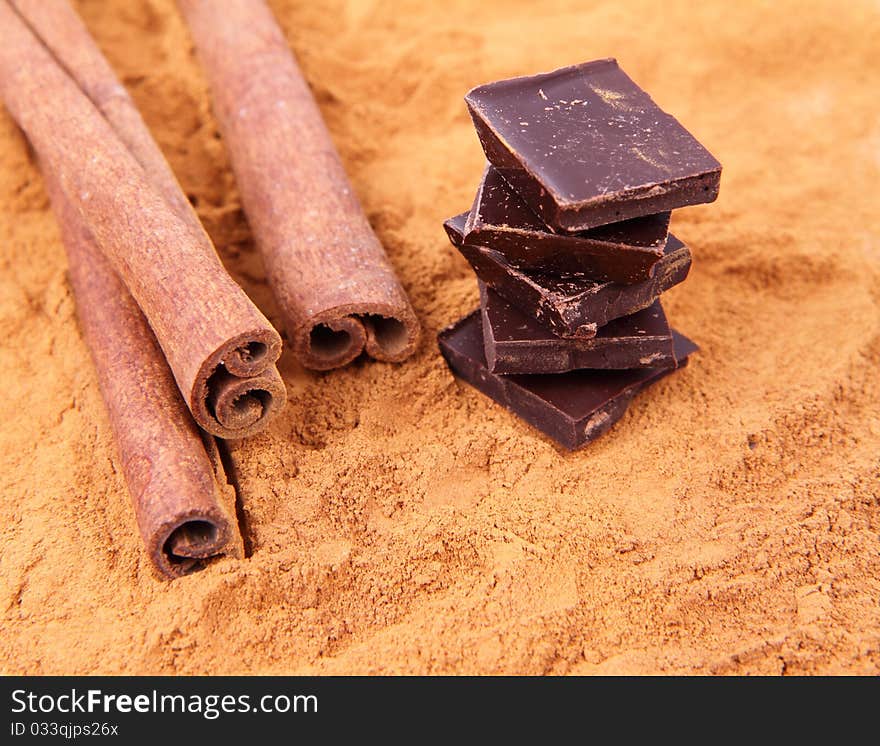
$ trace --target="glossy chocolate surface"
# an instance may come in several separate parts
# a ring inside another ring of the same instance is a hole
[[[545,224],[560,232],[575,232],[686,206],[715,200],[719,191],[721,165],[675,118],[661,110],[646,92],[631,80],[612,58],[567,67],[543,74],[499,81],[474,88],[464,97],[487,158]]]
[[[655,267],[652,277],[647,281],[628,285],[606,282],[597,282],[579,275],[561,276],[536,272],[526,272],[513,266],[497,251],[463,243],[466,213],[446,220],[444,227],[450,239],[472,266],[479,278],[509,302],[559,336],[588,338],[596,336],[598,329],[614,319],[634,313],[651,305],[662,293],[685,279],[691,267],[691,254],[685,245],[670,232],[663,255]]]
[[[455,374],[568,449],[576,449],[599,437],[621,418],[633,397],[643,388],[685,364],[689,355],[698,349],[695,344],[674,331],[675,363],[662,367],[620,371],[600,370],[578,371],[549,375],[499,375],[488,370],[484,353],[481,319],[479,309],[440,333],[439,342],[442,353]]]
[[[518,268],[535,271],[586,274],[598,281],[632,283],[649,279],[654,265],[662,255],[667,237],[670,216],[669,212],[621,222],[571,235],[552,233],[492,166],[487,166],[465,225],[464,242],[493,249],[502,253],[507,261]]]
[[[659,300],[646,309],[612,321],[599,329],[596,336],[589,339],[561,338],[507,302],[480,281],[482,325],[487,366],[492,372],[503,374],[561,373],[581,369],[627,369],[664,366],[674,361],[672,333]]]

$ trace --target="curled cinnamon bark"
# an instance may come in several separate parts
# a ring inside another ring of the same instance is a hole
[[[312,94],[272,14],[261,0],[227,0],[220,6],[208,0],[178,0],[211,86],[214,108],[229,152],[246,213],[266,265],[269,282],[281,310],[293,350],[305,367],[327,369],[347,364],[364,350],[375,359],[398,362],[413,354],[420,330],[414,312],[351,187]]]
[[[54,56],[7,0],[0,0],[0,27],[4,30],[0,51],[0,90],[9,110],[30,141],[42,163],[123,282],[150,324],[187,404],[200,427],[223,438],[241,438],[263,429],[285,398],[284,386],[274,364],[281,352],[281,338],[224,269],[208,237],[186,201],[131,102],[108,67],[82,62],[100,55],[81,26],[52,25],[50,14],[66,7],[58,3],[21,3],[22,13],[35,15],[34,28],[42,28]],[[63,68],[82,78],[79,84]]]
[[[199,430],[185,405],[154,336],[140,310],[90,236],[73,207],[47,171],[46,180],[69,260],[69,275],[83,335],[92,356],[142,538],[154,567],[164,576],[174,578],[199,568],[208,558],[221,554],[243,557],[243,546],[235,517],[234,490],[226,481],[214,441]]]

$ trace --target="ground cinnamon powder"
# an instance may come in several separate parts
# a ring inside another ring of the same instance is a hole
[[[0,673],[877,673],[880,663],[880,414],[879,125],[875,114],[880,72],[872,62],[880,17],[873,3],[776,3],[764,9],[718,3],[612,3],[584,9],[581,3],[484,3],[455,7],[416,3],[300,3],[270,3],[310,80],[348,172],[426,330],[418,354],[402,366],[367,362],[321,375],[302,370],[288,353],[280,361],[291,401],[265,433],[235,446],[250,558],[220,560],[201,573],[168,583],[155,579],[142,548],[87,350],[78,329],[59,236],[38,171],[8,114],[0,115],[0,362],[6,377],[0,415]],[[702,140],[725,166],[719,202],[674,214],[672,228],[695,254],[691,277],[663,300],[671,322],[703,346],[687,368],[642,394],[612,432],[580,453],[567,454],[474,391],[454,381],[436,351],[435,332],[477,305],[474,275],[446,239],[440,222],[471,204],[483,157],[461,97],[474,84],[614,55],[630,75]],[[273,321],[278,322],[211,110],[206,84],[172,0],[78,3],[87,24],[130,91],[235,278]]]

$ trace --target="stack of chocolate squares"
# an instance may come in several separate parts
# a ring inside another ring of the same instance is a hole
[[[550,73],[492,83],[473,89],[465,98],[488,162],[470,212],[448,219],[443,227],[477,274],[482,307],[439,334],[440,347],[453,372],[569,449],[575,449],[603,434],[620,418],[637,392],[684,364],[697,345],[670,328],[658,297],[685,279],[692,263],[689,249],[668,231],[671,209],[715,200],[719,192],[720,163],[621,70],[613,59],[567,67]]]

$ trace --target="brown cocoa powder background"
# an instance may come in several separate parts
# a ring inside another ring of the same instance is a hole
[[[0,116],[0,362],[6,382],[0,408],[0,673],[61,673],[877,673],[880,666],[880,245],[880,120],[878,116],[880,12],[876,3],[545,3],[275,2],[271,4],[311,83],[358,193],[425,326],[416,358],[400,366],[363,362],[324,375],[306,372],[287,354],[281,361],[291,403],[266,434],[235,445],[250,558],[219,560],[201,573],[170,583],[155,579],[142,549],[88,353],[79,333],[58,232],[28,146],[6,113]],[[641,395],[611,433],[579,453],[566,454],[489,400],[452,379],[436,349],[435,333],[477,305],[475,276],[443,235],[441,219],[469,207],[484,161],[461,97],[474,84],[611,55],[666,109],[676,115],[725,165],[719,202],[674,213],[673,230],[692,247],[695,265],[687,282],[664,296],[670,320],[703,346],[688,367]],[[132,94],[235,278],[277,323],[190,40],[171,0],[78,2],[88,26]]]

